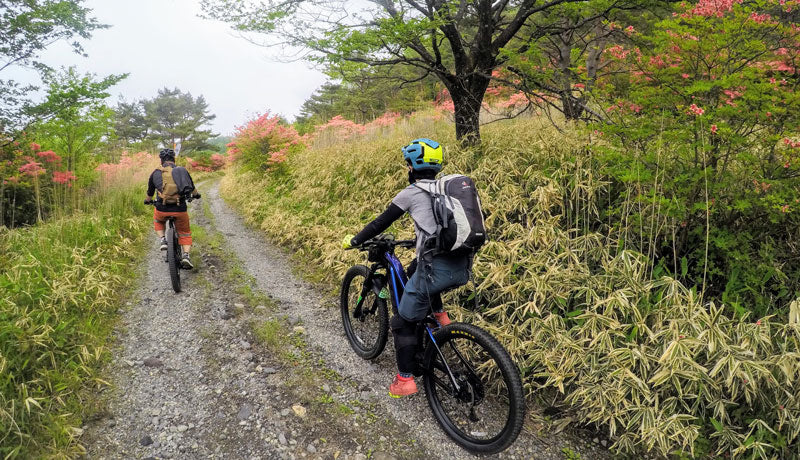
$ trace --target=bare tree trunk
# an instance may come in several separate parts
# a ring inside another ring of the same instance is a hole
[[[5,213],[4,215],[5,209],[5,179],[0,178],[0,226],[5,226]]]
[[[11,227],[9,228],[13,229],[15,226],[15,219],[16,199],[17,189],[18,188],[14,187],[14,191],[12,204],[11,217]]]

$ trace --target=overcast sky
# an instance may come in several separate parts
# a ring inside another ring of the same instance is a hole
[[[114,88],[109,102],[114,106],[121,95],[126,101],[154,97],[161,87],[177,88],[194,96],[203,95],[208,103],[210,111],[218,116],[213,123],[214,132],[227,134],[254,115],[268,110],[291,118],[298,114],[301,105],[326,78],[320,71],[310,69],[306,62],[279,63],[269,59],[270,50],[254,45],[239,37],[225,24],[199,18],[200,8],[196,0],[88,0],[84,5],[94,10],[94,16],[112,28],[94,32],[91,40],[83,42],[88,58],[72,53],[66,44],[55,44],[42,55],[44,63],[54,67],[75,65],[80,72],[91,72],[101,75],[129,73],[129,77]]]

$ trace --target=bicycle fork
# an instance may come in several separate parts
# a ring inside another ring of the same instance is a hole
[[[433,334],[434,330],[431,326],[425,325],[426,331],[446,371],[453,388],[452,396],[460,399],[462,391],[462,386],[458,382],[449,365],[446,360],[442,351],[435,339]],[[468,371],[474,375],[477,375],[476,371],[456,347],[451,344],[451,347],[458,358],[466,367]],[[471,395],[469,419],[473,422],[477,422],[479,418],[475,412],[476,402],[474,391],[474,387]]]
[[[360,320],[362,319],[365,313],[373,313],[374,311],[375,304],[373,304],[373,308],[365,312],[362,310],[365,298],[371,289],[374,292],[378,299],[386,299],[386,293],[384,290],[385,282],[381,275],[376,276],[374,269],[373,269],[365,280],[353,311],[353,317]]]
[[[460,386],[457,382],[439,346],[434,337],[432,327],[425,325],[426,331],[432,343],[435,348],[438,355],[443,363],[456,394],[461,390]]]

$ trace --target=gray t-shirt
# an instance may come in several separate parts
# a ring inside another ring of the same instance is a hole
[[[435,180],[418,180],[415,185],[410,185],[398,193],[392,201],[392,203],[404,211],[410,214],[415,224],[416,246],[416,256],[420,258],[422,246],[427,236],[434,234],[436,230],[436,224],[433,213],[431,201],[431,195],[418,187],[427,188],[434,184]]]

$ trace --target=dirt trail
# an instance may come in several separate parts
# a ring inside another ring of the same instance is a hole
[[[195,201],[190,212],[199,242],[193,254],[198,270],[183,274],[184,293],[175,294],[169,286],[166,267],[153,237],[137,298],[130,299],[117,329],[113,360],[105,374],[114,386],[99,397],[106,409],[84,427],[88,458],[188,458],[264,459],[281,458],[381,459],[430,458],[459,459],[471,456],[448,439],[435,422],[423,394],[399,401],[387,397],[387,386],[395,370],[390,346],[376,362],[365,362],[352,353],[344,337],[334,301],[297,277],[286,254],[243,225],[238,216],[221,200],[216,184],[203,187],[206,211]],[[494,458],[564,459],[564,445],[585,459],[605,457],[597,449],[561,435],[544,438],[533,433],[529,425],[512,447]]]

